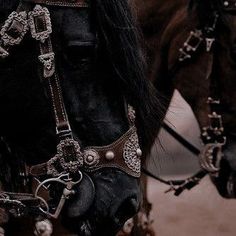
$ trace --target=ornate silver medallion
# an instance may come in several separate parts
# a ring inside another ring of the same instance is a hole
[[[87,149],[89,150],[85,150],[84,153],[84,161],[85,165],[89,166],[87,167],[92,167],[96,166],[99,162],[100,157],[99,156],[99,155],[96,151],[92,149]]]
[[[123,153],[123,157],[127,166],[133,171],[139,174],[141,173],[141,154],[141,150],[139,144],[138,136],[136,132],[134,132],[125,144]]]

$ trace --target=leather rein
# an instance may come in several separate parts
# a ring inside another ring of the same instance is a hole
[[[20,44],[28,31],[31,33],[31,37],[38,42],[40,54],[38,57],[40,64],[41,75],[46,85],[46,89],[50,98],[55,119],[56,133],[59,141],[57,147],[57,152],[49,161],[36,165],[27,167],[27,174],[37,180],[38,184],[33,194],[23,193],[18,193],[0,192],[0,208],[4,208],[13,216],[18,217],[28,215],[43,215],[50,218],[56,218],[58,217],[65,202],[73,193],[73,187],[80,182],[83,177],[83,173],[93,172],[99,169],[107,167],[117,168],[129,175],[138,178],[141,172],[141,160],[142,152],[140,148],[137,132],[135,125],[135,111],[129,104],[127,107],[127,116],[130,126],[129,130],[117,140],[109,145],[100,147],[96,146],[82,149],[79,143],[74,139],[63,98],[59,75],[58,76],[55,60],[56,56],[53,50],[53,43],[51,38],[52,28],[50,14],[47,5],[68,7],[85,8],[90,7],[88,1],[84,0],[73,0],[69,1],[59,0],[25,0],[19,4],[16,11],[11,13],[0,31],[0,59],[5,59],[10,55],[10,51],[13,46]],[[55,211],[51,212],[49,204],[39,193],[44,186],[52,182],[56,182],[62,184],[64,188],[60,203]],[[38,179],[46,176],[46,180],[41,183]],[[70,177],[76,175],[77,178]]]

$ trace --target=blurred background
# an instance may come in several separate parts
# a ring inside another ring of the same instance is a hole
[[[200,236],[236,236],[236,225],[234,221],[236,218],[236,200],[231,200],[223,199],[217,192],[209,177],[205,177],[200,183],[190,191],[186,190],[178,197],[174,196],[172,192],[168,193],[164,193],[169,187],[151,178],[148,179],[148,196],[150,201],[153,205],[153,211],[154,225],[156,236]],[[194,174],[200,169],[197,157],[187,150],[165,131],[161,130],[160,134],[153,148],[150,159],[147,164],[150,171],[154,174],[166,180],[173,179],[182,179],[190,176]],[[199,137],[200,133],[197,122],[190,108],[177,91],[176,91],[168,112],[166,118],[166,122],[186,139],[200,149],[201,145]]]

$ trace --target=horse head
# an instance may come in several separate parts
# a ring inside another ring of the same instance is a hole
[[[138,211],[141,199],[139,183],[141,160],[148,152],[159,128],[160,115],[158,111],[159,103],[154,89],[145,78],[145,68],[139,43],[137,27],[128,0],[107,0],[85,1],[79,0],[72,3],[68,1],[30,1],[20,1],[0,1],[1,23],[2,28],[1,33],[0,102],[1,112],[0,133],[13,152],[12,163],[18,163],[29,180],[32,174],[41,173],[35,178],[41,187],[50,186],[50,204],[40,197],[44,213],[49,213],[47,207],[59,202],[63,189],[60,184],[68,186],[64,190],[71,193],[62,210],[63,222],[70,230],[80,235],[114,235],[126,221]],[[24,35],[18,35],[19,28]],[[31,188],[31,184],[27,183],[27,188]],[[9,14],[15,9],[15,14]],[[27,25],[24,29],[24,21]]]

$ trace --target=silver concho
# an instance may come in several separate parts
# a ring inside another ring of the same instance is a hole
[[[0,32],[0,35],[4,45],[16,45],[20,43],[27,32],[28,28],[27,19],[27,14],[25,11],[17,13],[15,11],[11,13],[3,26]],[[11,35],[10,34],[11,29],[15,36]]]
[[[55,176],[59,175],[61,173],[57,170],[56,166],[59,162],[60,165],[63,170],[70,173],[74,173],[78,172],[79,168],[83,166],[83,155],[80,149],[80,146],[78,142],[72,139],[67,139],[60,141],[60,142],[57,147],[57,153],[53,158],[48,161],[47,166],[47,170],[48,168],[47,174]]]
[[[126,142],[124,146],[123,157],[127,166],[133,171],[137,173],[140,173],[141,171],[141,160],[139,156],[137,154],[137,150],[140,150],[139,142],[137,133],[135,131],[130,137],[127,142]]]
[[[52,32],[52,27],[51,23],[50,14],[47,8],[43,7],[39,6],[41,5],[36,5],[33,11],[29,12],[28,17],[29,15],[29,19],[28,20],[32,36],[34,38],[37,40],[41,41],[43,44],[48,37],[49,37]],[[36,18],[40,18],[44,20],[45,28],[45,30],[43,31],[38,31],[36,26],[35,21],[38,19]]]
[[[99,156],[99,155],[95,150],[91,149],[87,150],[85,150],[84,153],[84,161],[85,165],[89,166],[87,167],[92,167],[96,166],[99,162],[100,157]]]

